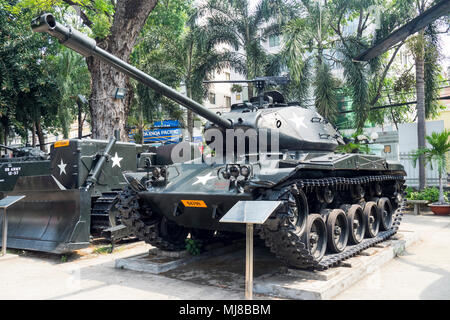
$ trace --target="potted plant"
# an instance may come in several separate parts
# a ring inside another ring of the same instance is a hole
[[[433,164],[436,163],[439,176],[439,201],[429,204],[432,211],[436,214],[445,215],[450,214],[450,204],[445,200],[442,180],[447,164],[447,153],[450,152],[450,143],[448,142],[450,135],[450,131],[445,130],[440,133],[433,132],[431,135],[426,137],[428,143],[432,147],[420,149],[413,153],[413,163],[415,168],[418,158],[423,155],[426,163],[430,164],[430,165],[433,170]]]

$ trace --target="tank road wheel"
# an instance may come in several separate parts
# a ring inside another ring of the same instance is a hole
[[[326,225],[324,220],[320,214],[310,214],[307,220],[306,229],[303,236],[303,240],[309,252],[315,261],[320,261],[325,254],[327,246],[327,230]]]
[[[344,211],[340,209],[335,209],[330,212],[327,218],[326,224],[327,228],[328,242],[327,246],[331,252],[338,253],[343,252],[347,244],[349,233],[349,226],[347,221],[347,217]]]
[[[260,237],[265,240],[265,245],[282,261],[289,266],[297,268],[313,268],[317,262],[309,252],[304,239],[309,218],[309,209],[306,196],[303,191],[294,185],[281,194],[276,199],[285,203],[275,214],[275,219],[269,219],[262,227],[260,231]],[[325,234],[325,247],[326,245],[326,229],[324,226]],[[321,217],[316,214],[315,216]],[[323,219],[322,224],[324,225]]]
[[[362,184],[357,184],[352,186],[351,191],[352,197],[355,199],[361,199],[365,197],[365,189]]]
[[[331,204],[333,201],[335,196],[335,192],[333,188],[329,187],[325,187],[324,189],[323,187],[323,199],[326,204]]]
[[[306,226],[307,218],[309,213],[309,209],[305,193],[301,190],[296,189],[292,189],[289,195],[287,200],[288,204],[288,211],[290,224],[296,228],[296,233],[299,235],[303,233]]]
[[[373,194],[378,197],[382,195],[382,188],[380,183],[378,182],[373,185]]]
[[[366,227],[366,236],[372,238],[378,235],[380,224],[380,216],[379,211],[375,202],[371,201],[366,203],[364,210],[365,223]]]
[[[389,230],[391,228],[393,220],[393,214],[392,205],[389,199],[384,197],[380,198],[377,204],[380,216],[380,230],[383,231]]]
[[[352,205],[347,211],[347,220],[349,228],[349,242],[352,244],[359,244],[364,238],[366,227],[363,211],[361,205]]]

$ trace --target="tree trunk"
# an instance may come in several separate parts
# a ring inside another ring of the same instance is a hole
[[[444,195],[443,184],[442,178],[442,174],[443,173],[439,172],[439,203],[443,204],[444,203],[445,203]]]
[[[88,57],[87,62],[88,68],[91,74],[92,83],[91,84],[90,111],[91,115],[92,135],[93,139],[107,139],[113,135],[115,130],[120,130],[121,136],[121,140],[128,141],[128,135],[126,131],[126,122],[132,99],[132,88],[129,82],[129,78],[122,73],[93,57]],[[124,61],[128,61],[141,29],[145,23],[146,19],[157,3],[157,0],[129,0],[125,1],[117,1],[113,22],[109,36],[98,42],[98,46],[113,54]],[[115,99],[113,96],[117,88],[123,88],[127,89],[127,93],[124,99]]]
[[[35,148],[36,146],[36,127],[34,122],[33,121],[32,130],[32,147]]]
[[[419,53],[415,57],[416,69],[416,83],[417,105],[417,112],[418,148],[422,149],[426,147],[425,137],[426,133],[425,112],[425,95],[424,72],[424,63],[423,54]],[[423,154],[419,158],[419,190],[423,190],[426,186],[425,165],[425,159]]]
[[[194,116],[193,111],[192,111],[189,109],[187,109],[187,126],[189,137],[189,141],[192,142],[193,142],[193,136],[194,120]],[[188,97],[188,98],[192,99],[192,90],[190,87],[186,86],[186,93]]]
[[[40,122],[40,119],[37,119],[35,122],[36,132],[38,137],[39,145],[40,149],[45,152],[46,152],[45,139]]]
[[[75,101],[77,102],[78,110],[78,139],[82,139],[83,124],[82,113],[82,103],[79,98]]]

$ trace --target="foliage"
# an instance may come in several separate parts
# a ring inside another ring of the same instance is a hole
[[[368,144],[359,142],[358,137],[362,136],[366,137],[367,135],[364,134],[362,129],[358,129],[349,137],[344,136],[344,140],[346,141],[346,145],[339,145],[336,150],[336,152],[341,153],[359,153],[368,154],[370,153],[370,149]]]
[[[201,253],[202,247],[202,243],[194,239],[188,238],[186,239],[185,240],[186,246],[186,250],[192,255],[198,255]]]
[[[28,130],[32,129],[33,123],[37,127],[41,140],[43,140],[42,129],[52,130],[61,126],[57,116],[59,103],[61,95],[58,89],[58,84],[53,75],[54,66],[51,59],[57,45],[44,36],[45,42],[40,35],[30,34],[28,24],[31,18],[28,12],[24,12],[20,15],[15,15],[5,10],[0,2],[0,111],[1,123],[6,135],[9,131],[9,127],[13,126],[14,130],[25,139],[28,134]],[[9,4],[14,3],[10,0]]]
[[[181,49],[176,47],[185,31],[185,26],[191,6],[191,1],[173,0],[164,0],[159,2],[155,9],[151,12],[147,21],[141,32],[140,36],[131,56],[131,62],[140,69],[166,84],[172,87],[178,87],[183,78],[180,69],[182,66],[175,55]],[[128,123],[134,122],[133,125],[139,124],[141,126],[167,117],[173,119],[182,120],[182,112],[177,104],[139,82],[132,81],[136,90],[136,98],[132,106],[132,110]]]
[[[73,5],[79,7],[78,11],[83,22],[90,30],[94,38],[101,39],[109,35],[111,25],[114,14],[115,1],[107,0],[25,0],[20,0],[6,8],[14,14],[18,14],[24,11],[31,11],[31,15],[34,16],[42,12],[53,12],[58,16],[62,15]],[[72,9],[68,10],[73,14],[76,11]],[[31,20],[27,20],[28,23]]]
[[[90,77],[85,60],[83,57],[71,50],[64,47],[61,47],[56,56],[49,58],[52,60],[53,68],[52,73],[55,77],[60,92],[61,98],[58,104],[58,116],[64,138],[68,138],[70,125],[78,112],[78,104],[76,103],[79,95],[83,95],[84,97],[88,97],[90,93]],[[82,113],[87,114],[89,111],[86,104],[80,104],[83,105]]]
[[[448,154],[450,151],[450,144],[449,140],[450,136],[450,132],[447,129],[439,133],[433,132],[430,136],[426,136],[426,141],[430,144],[431,148],[424,148],[416,150],[413,154],[413,164],[415,168],[419,157],[424,156],[425,163],[429,163],[432,167],[434,162],[437,164],[437,168],[439,175],[439,180],[441,196],[439,200],[440,202],[444,202],[443,191],[443,186],[442,177],[445,172],[447,166],[448,160]]]
[[[286,65],[290,72],[291,78],[301,90],[296,91],[297,96],[303,106],[310,106],[301,101],[308,101],[309,89],[312,85],[314,96],[314,108],[333,123],[337,122],[339,113],[337,100],[344,91],[352,100],[352,108],[356,113],[354,127],[363,128],[369,114],[370,107],[376,103],[387,72],[391,64],[391,60],[384,61],[386,56],[375,59],[367,64],[357,63],[352,59],[370,46],[369,24],[375,23],[378,17],[383,20],[373,39],[380,39],[394,29],[402,22],[399,8],[395,9],[396,5],[374,0],[360,1],[337,0],[328,2],[323,6],[318,1],[301,0],[297,10],[302,11],[283,28],[285,43],[279,62],[281,66]],[[337,67],[343,68],[344,82],[342,88],[337,88],[341,85],[330,70]],[[373,7],[381,4],[386,7],[379,15]],[[356,27],[350,27],[350,23],[358,23]],[[314,77],[310,71],[314,65]]]
[[[218,51],[214,45],[221,41],[215,34],[205,28],[198,25],[195,20],[197,16],[191,1],[173,0],[160,1],[150,16],[148,21],[141,34],[141,40],[134,50],[132,58],[142,70],[152,75],[171,87],[179,87],[180,83],[184,83],[187,95],[200,103],[207,93],[207,86],[203,84],[203,80],[208,80],[213,71],[220,72],[223,68],[233,66],[239,70],[243,69],[242,62],[235,53],[231,53],[227,51]],[[183,121],[183,113],[177,104],[141,84],[137,84],[137,103],[134,117],[139,119],[138,110],[141,110],[143,122],[150,122],[167,117]],[[188,115],[192,122],[193,117]]]
[[[447,166],[447,155],[450,150],[450,144],[449,140],[450,136],[450,132],[446,128],[444,131],[439,133],[433,132],[430,136],[426,136],[426,141],[432,146],[429,148],[425,148],[417,150],[413,155],[413,161],[415,167],[418,159],[421,155],[424,155],[426,162],[433,166],[433,162],[437,164],[437,169],[440,175],[444,173]]]
[[[261,44],[262,41],[266,41],[268,36],[280,34],[280,27],[290,15],[285,1],[278,1],[262,0],[257,3],[253,11],[250,8],[250,1],[244,0],[240,1],[228,0],[224,1],[220,0],[208,0],[199,7],[198,16],[202,17],[206,16],[206,26],[211,36],[218,40],[216,42],[227,44],[236,50],[243,49],[245,61],[245,67],[240,71],[249,79],[265,75],[265,69],[268,62],[268,56]],[[253,88],[250,84],[248,88],[249,97],[253,97]],[[270,20],[271,17],[276,20]]]
[[[374,107],[389,105],[406,103],[415,100],[415,78],[411,71],[412,70],[405,70],[401,72],[394,67],[393,72],[393,76],[386,77],[383,82],[383,92]],[[398,128],[398,124],[414,120],[410,116],[414,114],[415,105],[411,104],[405,104],[390,108],[385,108],[373,110],[370,111],[368,119],[372,124],[384,125],[387,119]],[[372,85],[369,89],[369,91],[376,90]]]
[[[406,199],[411,200],[426,200],[430,202],[431,203],[438,202],[440,194],[439,189],[435,187],[427,188],[421,191],[415,191],[411,188],[410,187],[405,190],[407,195],[406,194]],[[445,202],[448,202],[449,192],[446,192],[444,196]]]

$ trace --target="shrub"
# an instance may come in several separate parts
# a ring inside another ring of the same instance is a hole
[[[409,186],[406,190],[407,196],[405,197],[409,200],[426,200],[430,202],[431,203],[440,201],[439,200],[439,189],[435,187],[426,188],[422,191],[415,191],[410,187]],[[445,201],[448,201],[449,192],[445,192],[444,197]]]

